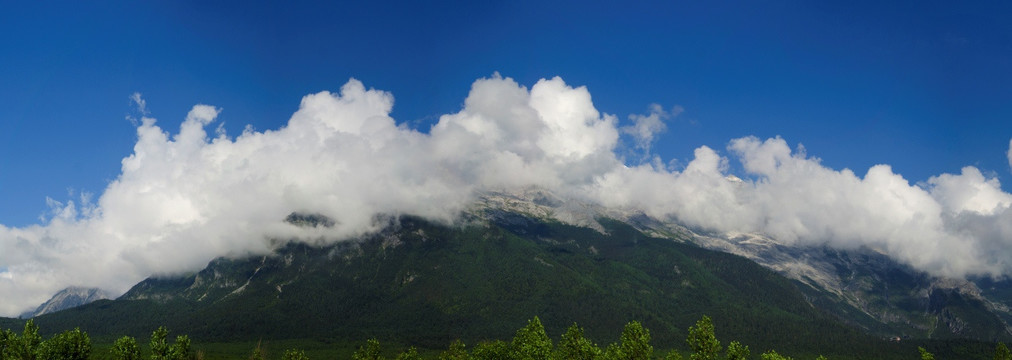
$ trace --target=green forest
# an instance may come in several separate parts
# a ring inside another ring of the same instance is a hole
[[[741,360],[758,358],[762,360],[793,360],[790,356],[782,355],[774,350],[766,350],[756,355],[749,346],[736,341],[730,341],[725,347],[717,337],[715,327],[710,317],[704,316],[688,329],[685,344],[664,344],[675,348],[657,352],[651,342],[650,330],[637,321],[631,321],[624,326],[618,339],[606,346],[600,346],[584,336],[584,329],[574,323],[555,341],[550,338],[538,317],[529,320],[525,326],[517,330],[512,339],[482,341],[470,347],[459,339],[451,342],[445,350],[420,350],[413,345],[402,349],[383,348],[378,339],[373,338],[358,346],[350,356],[354,360],[378,360],[382,359],[409,360],[431,359],[448,360],[546,359],[559,360],[644,360],[653,359],[676,360]],[[10,329],[0,330],[0,360],[75,360],[98,359],[131,360],[147,359],[156,360],[203,360],[208,358],[199,345],[193,345],[188,335],[179,335],[170,343],[169,330],[162,326],[153,331],[146,347],[130,336],[119,337],[109,346],[94,347],[88,334],[78,329],[66,331],[45,339],[39,334],[39,327],[29,320],[20,334]],[[271,355],[263,344],[259,343],[245,354],[233,355],[233,359],[265,360],[269,359],[306,360],[311,359],[303,349],[290,348]],[[993,360],[1012,360],[1012,352],[1002,343],[996,343],[993,352]],[[923,347],[917,347],[917,353],[910,353],[910,359],[934,360],[936,355]],[[320,358],[336,359],[349,357],[330,354]],[[828,360],[826,356],[818,355],[815,360]]]

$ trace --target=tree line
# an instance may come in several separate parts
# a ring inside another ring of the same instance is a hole
[[[496,340],[479,343],[469,352],[461,341],[456,341],[438,356],[438,360],[498,360],[502,359],[533,360],[647,360],[660,358],[666,360],[683,360],[682,354],[676,350],[672,350],[660,357],[655,356],[654,349],[650,342],[650,332],[637,321],[628,322],[624,327],[619,340],[602,348],[583,335],[584,330],[574,322],[561,336],[558,342],[553,344],[538,317],[533,317],[526,326],[518,330],[511,341]],[[686,341],[691,351],[688,360],[747,360],[751,354],[750,348],[734,340],[724,349],[715,335],[714,326],[709,316],[704,316],[690,328]],[[352,360],[381,360],[379,341],[372,338],[352,355]],[[415,348],[410,348],[398,355],[395,360],[422,360]],[[764,360],[791,360],[791,358],[779,354],[774,351],[767,351],[759,356]]]
[[[500,340],[479,342],[470,351],[460,339],[453,342],[437,356],[437,360],[648,360],[652,359],[684,360],[682,353],[673,349],[662,356],[656,355],[650,341],[650,332],[637,321],[628,322],[624,327],[619,340],[602,348],[584,336],[584,329],[573,323],[555,343],[547,334],[539,318],[535,316],[508,341]],[[92,355],[92,345],[89,336],[78,328],[57,334],[49,339],[43,339],[32,319],[28,320],[21,334],[8,330],[0,330],[0,360],[86,360]],[[705,315],[687,330],[686,342],[690,350],[687,360],[746,360],[752,355],[749,347],[733,340],[724,348],[716,337],[714,323]],[[203,353],[191,351],[191,341],[187,335],[177,335],[173,343],[168,343],[168,329],[159,326],[150,336],[148,360],[202,360]],[[114,360],[139,360],[143,358],[136,338],[124,336],[115,341],[109,351]],[[374,338],[367,341],[352,354],[352,360],[386,360],[381,354],[381,344]],[[397,355],[394,360],[423,360],[416,347],[410,347]],[[993,360],[1012,360],[1012,352],[1002,343],[997,343]],[[282,355],[281,360],[310,360],[303,350],[288,349]],[[794,360],[769,349],[759,355],[761,360]],[[249,360],[268,360],[265,352],[259,343],[249,355]],[[919,346],[920,360],[935,360],[934,355]],[[820,355],[815,360],[828,360]]]

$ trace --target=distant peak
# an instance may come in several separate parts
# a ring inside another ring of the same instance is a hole
[[[96,288],[89,288],[77,286],[71,286],[60,291],[47,301],[32,311],[21,314],[20,318],[30,318],[63,310],[87,304],[99,300],[112,299],[113,295],[106,291]]]

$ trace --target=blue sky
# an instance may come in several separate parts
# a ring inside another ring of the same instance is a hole
[[[799,143],[831,169],[851,168],[861,177],[872,164],[887,164],[914,184],[970,164],[1001,180],[1007,192],[1012,179],[1006,154],[1012,131],[1012,13],[1008,4],[959,4],[948,2],[852,2],[830,5],[799,1],[682,3],[668,2],[602,5],[584,2],[369,2],[321,5],[310,2],[104,2],[100,5],[59,2],[5,4],[0,21],[0,225],[19,226],[35,223],[47,209],[46,196],[63,202],[83,191],[98,194],[120,174],[121,160],[132,152],[137,128],[125,117],[138,115],[128,96],[142,92],[150,113],[165,130],[174,131],[193,105],[203,103],[223,109],[217,120],[234,136],[248,124],[259,130],[275,129],[285,124],[305,94],[338,89],[352,77],[368,87],[388,91],[396,97],[392,118],[425,132],[443,114],[459,111],[473,81],[498,72],[530,88],[538,79],[561,76],[571,86],[587,86],[597,109],[625,120],[628,114],[646,112],[650,103],[684,107],[652,149],[661,159],[688,162],[695,147],[705,145],[724,153],[729,140],[751,134],[763,139],[780,135],[793,147]]]
[[[848,2],[835,5],[801,1],[601,4],[584,1],[436,2],[287,3],[150,1],[86,3],[48,2],[6,4],[0,15],[0,283],[0,317],[33,308],[67,286],[99,287],[119,294],[148,276],[198,270],[217,256],[269,253],[272,239],[339,241],[377,230],[374,215],[407,213],[449,222],[489,191],[544,189],[566,199],[644,215],[716,234],[761,234],[787,245],[877,249],[902,263],[938,276],[1012,275],[1012,155],[1009,151],[1012,132],[1012,5],[999,3],[895,2]],[[298,229],[282,220],[295,211],[331,216],[337,225],[327,229]],[[580,215],[558,213],[559,220],[579,223]],[[637,145],[648,145],[653,157],[644,157]],[[143,112],[131,97],[142,93]]]

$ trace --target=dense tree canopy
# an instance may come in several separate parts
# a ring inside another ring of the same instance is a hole
[[[584,336],[584,329],[575,323],[565,330],[556,344],[547,334],[540,318],[534,317],[523,327],[518,330],[510,341],[496,340],[479,342],[470,352],[462,340],[455,340],[436,358],[444,360],[647,360],[655,358],[649,330],[636,320],[626,323],[617,341],[603,349]],[[44,340],[33,320],[28,320],[21,334],[8,330],[0,330],[0,360],[88,360],[92,354],[92,344],[89,336],[78,328],[60,333]],[[748,360],[751,355],[749,347],[737,341],[730,341],[722,356],[720,342],[716,337],[714,324],[708,316],[704,316],[689,328],[686,342],[689,348],[689,359],[724,360]],[[203,359],[202,354],[192,352],[188,335],[178,335],[171,344],[167,341],[169,332],[165,327],[160,327],[152,333],[146,352],[151,360],[178,360]],[[109,350],[112,360],[142,360],[142,350],[134,337],[124,336],[114,341]],[[384,351],[378,339],[372,338],[359,347],[350,357],[355,360],[382,360]],[[1012,360],[1012,352],[1001,342],[993,347],[994,360]],[[297,349],[287,349],[278,358],[285,360],[308,360],[307,352]],[[395,360],[419,360],[425,358],[412,346],[397,354]],[[275,359],[258,343],[247,358],[254,360]],[[761,360],[794,360],[790,356],[782,355],[773,349],[758,355]],[[664,356],[664,360],[683,360],[683,354],[675,348]],[[918,347],[921,360],[935,360],[935,355],[923,347]],[[828,360],[820,355],[815,360]]]

